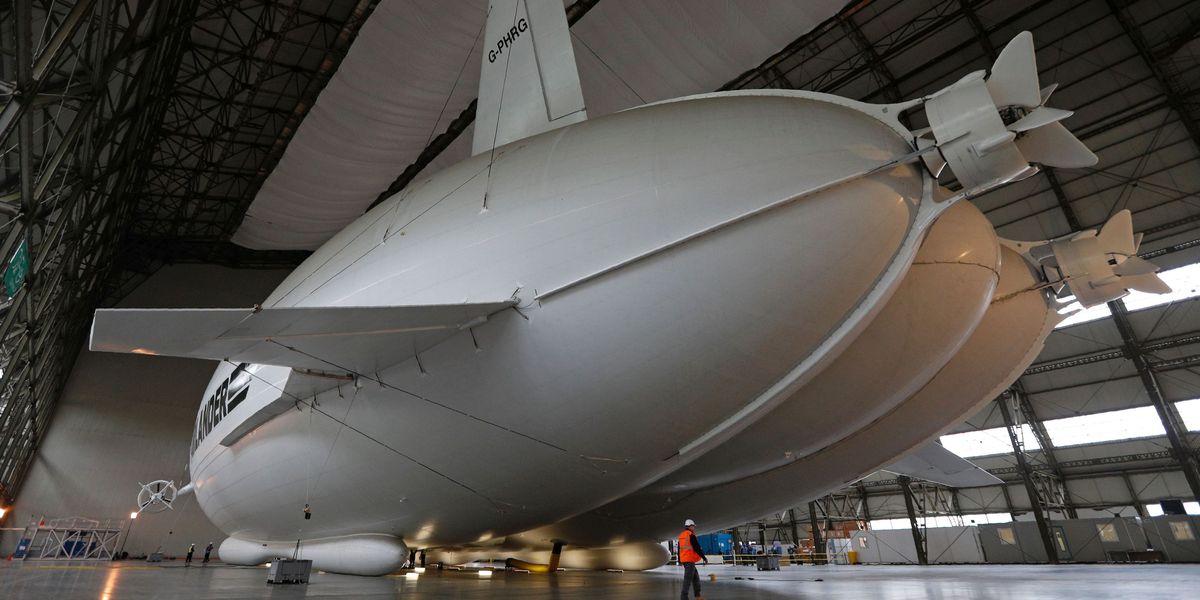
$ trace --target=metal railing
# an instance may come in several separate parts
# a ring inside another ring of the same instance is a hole
[[[793,554],[783,553],[751,554],[734,553],[730,554],[716,555],[712,557],[720,556],[722,560],[721,564],[739,566],[756,566],[759,558],[768,557],[778,557],[780,566],[811,564],[829,564],[835,555],[824,553],[802,552]],[[672,554],[668,564],[678,565],[678,554]]]

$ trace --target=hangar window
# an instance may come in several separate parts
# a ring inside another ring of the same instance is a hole
[[[1012,448],[1006,428],[1000,427],[945,435],[940,438],[942,445],[947,449],[962,457],[966,458],[1011,453]],[[1029,425],[1022,424],[1020,430],[1019,439],[1026,450],[1036,450],[1041,448]]]
[[[1013,521],[1011,513],[1002,512],[1000,513],[991,513],[968,515],[964,515],[964,519],[970,524],[983,524],[1008,523]]]
[[[996,530],[999,540],[1002,545],[1016,545],[1016,541],[1014,529],[1013,527],[1001,527]]]
[[[1145,509],[1147,516],[1154,517],[1165,515],[1160,503],[1154,503],[1152,504],[1146,504]],[[1184,509],[1186,514],[1191,515],[1200,515],[1200,502],[1194,501],[1184,502]]]
[[[1175,403],[1176,408],[1180,415],[1187,429],[1191,431],[1200,431],[1200,399],[1194,399]]]
[[[1084,310],[1078,301],[1072,301],[1057,309],[1060,314],[1075,310],[1080,310],[1057,325],[1055,329],[1092,321],[1111,316],[1111,312],[1107,304],[1101,304],[1085,309]]]
[[[1166,435],[1154,407],[1141,407],[1044,421],[1044,425],[1054,446],[1068,446]]]
[[[1188,541],[1196,539],[1190,523],[1183,521],[1176,521],[1170,523],[1171,528],[1174,539],[1178,541]]]
[[[1101,542],[1115,543],[1121,541],[1115,527],[1112,523],[1102,523],[1096,525],[1099,537]]]
[[[989,523],[1004,523],[1011,522],[1013,517],[1008,513],[987,513],[985,514],[973,514],[958,516],[952,516],[946,515],[925,517],[918,520],[918,524],[927,528],[952,527]],[[892,519],[877,519],[869,522],[869,529],[880,531],[884,530],[909,529],[910,525],[908,518],[894,518]]]
[[[897,518],[893,519],[877,519],[869,521],[869,529],[880,531],[884,530],[905,529],[909,528],[910,524],[907,518]]]

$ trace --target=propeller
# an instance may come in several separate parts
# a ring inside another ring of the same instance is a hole
[[[178,494],[175,481],[157,480],[144,484],[139,482],[140,489],[137,496],[138,513],[157,513],[173,508],[173,504]]]

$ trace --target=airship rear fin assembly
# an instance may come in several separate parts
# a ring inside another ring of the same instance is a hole
[[[514,141],[585,120],[587,116],[565,12],[559,0],[491,0],[482,55],[482,67],[474,132],[472,154],[477,155]]]
[[[1121,298],[1133,290],[1157,294],[1169,293],[1172,289],[1157,274],[1160,268],[1136,255],[1142,237],[1133,233],[1131,212],[1127,209],[1115,213],[1099,231],[1089,230],[1075,233],[1053,240],[1035,242],[1001,241],[1046,271],[1050,284],[1060,291],[1063,286],[1069,286],[1074,297],[1085,308]]]
[[[489,315],[514,305],[508,300],[470,304],[361,307],[292,307],[240,309],[98,309],[92,328],[90,350],[99,351],[171,356],[279,366],[321,372],[374,372],[432,347],[457,332],[483,322]]]
[[[883,468],[884,471],[901,475],[906,475],[956,488],[976,487],[1003,484],[1002,480],[935,442],[930,442],[905,456],[896,462]]]
[[[926,166],[936,175],[947,165],[964,188],[960,196],[971,197],[998,186],[1025,178],[1036,172],[1039,165],[1070,168],[1086,167],[1096,164],[1098,158],[1058,122],[1073,113],[1044,106],[1055,86],[1039,89],[1033,41],[1030,32],[1021,32],[1006,46],[993,65],[990,76],[981,71],[971,73],[957,82],[925,99],[925,109],[930,125],[928,130],[918,132],[918,146],[937,145],[939,155],[924,155]]]

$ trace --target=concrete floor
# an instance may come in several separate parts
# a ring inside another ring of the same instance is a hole
[[[218,565],[187,568],[174,564],[161,566],[130,562],[121,563],[81,564],[0,562],[0,598],[7,600],[32,599],[68,600],[78,598],[108,600],[288,598],[541,599],[678,599],[680,572],[672,567],[644,573],[568,572],[550,576],[498,572],[489,580],[470,572],[429,570],[413,582],[398,574],[380,579],[316,573],[308,586],[273,586],[265,583],[266,569]],[[1028,599],[1051,598],[1096,600],[1134,598],[1141,600],[1195,597],[1200,586],[1200,566],[1195,565],[947,566],[799,566],[765,574],[750,567],[715,566],[703,568],[705,597],[710,600],[803,598],[838,599]],[[709,573],[718,575],[715,583],[708,580]]]

